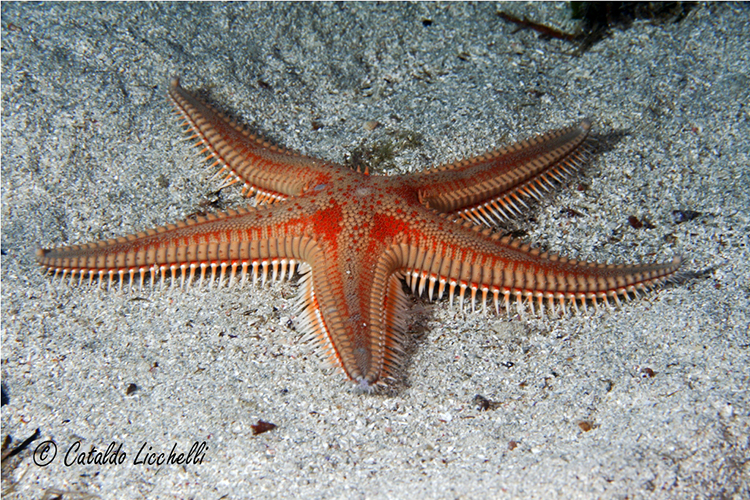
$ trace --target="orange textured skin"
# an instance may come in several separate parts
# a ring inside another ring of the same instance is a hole
[[[56,274],[121,281],[170,276],[188,284],[206,279],[267,278],[277,279],[298,270],[302,273],[298,312],[300,327],[319,347],[319,352],[365,390],[394,378],[403,359],[401,348],[405,331],[405,300],[400,281],[404,276],[414,291],[464,300],[467,292],[473,309],[477,303],[510,309],[511,303],[541,311],[619,299],[662,282],[678,271],[680,260],[660,264],[610,265],[580,262],[544,253],[492,233],[487,227],[524,210],[526,200],[542,197],[542,193],[576,172],[590,155],[589,120],[471,159],[420,173],[390,177],[369,175],[277,147],[228,119],[180,87],[177,79],[172,80],[168,94],[192,139],[226,178],[224,185],[241,183],[246,194],[255,194],[258,207],[202,216],[114,240],[38,251],[39,264]]]

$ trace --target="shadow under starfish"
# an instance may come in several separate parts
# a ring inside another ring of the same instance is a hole
[[[680,266],[680,258],[668,263],[615,265],[582,262],[543,252],[492,231],[492,226],[527,210],[527,201],[536,200],[580,169],[592,153],[589,120],[473,158],[417,173],[387,177],[364,173],[272,145],[186,91],[173,78],[168,93],[187,133],[221,175],[226,174],[222,188],[239,182],[247,196],[255,195],[256,206],[201,216],[111,240],[38,251],[39,263],[57,276],[121,283],[165,280],[167,274],[182,287],[228,277],[230,286],[238,280],[282,280],[298,271],[301,275],[297,310],[299,326],[307,339],[317,344],[317,351],[365,391],[394,379],[404,361],[406,297],[400,284],[403,278],[419,296],[426,292],[430,300],[448,295],[450,302],[469,300],[473,311],[477,303],[510,313],[511,306],[539,311],[584,307],[637,294],[673,277]]]

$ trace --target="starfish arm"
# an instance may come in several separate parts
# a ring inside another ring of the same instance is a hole
[[[302,269],[297,311],[298,327],[305,334],[303,340],[314,345],[317,353],[328,364],[341,370],[346,377],[367,390],[391,376],[402,360],[400,346],[405,328],[405,313],[406,299],[401,287],[401,276],[395,273],[399,264],[389,249],[392,233],[387,224],[379,224],[362,216],[363,203],[325,201],[321,192],[316,217],[309,221],[308,230],[317,237],[306,253],[307,266]],[[366,191],[376,187],[360,187]]]
[[[384,253],[373,268],[357,273],[342,273],[338,259],[332,258],[331,251],[319,246],[311,257],[311,272],[303,275],[301,282],[299,314],[301,328],[306,334],[304,340],[314,344],[318,353],[329,365],[340,369],[347,378],[366,391],[394,377],[403,360],[401,346],[405,329],[406,298],[402,290],[400,276],[393,272],[395,264],[392,251]]]
[[[179,81],[176,77],[170,83],[168,95],[177,112],[183,120],[182,124],[186,132],[213,167],[219,167],[216,177],[226,173],[222,188],[240,181],[244,185],[243,192],[249,196],[255,193],[257,202],[274,202],[299,195],[311,188],[329,182],[332,173],[345,167],[302,155],[275,145],[259,135],[252,134],[242,126],[208,105],[180,86]]]
[[[478,302],[484,310],[490,296],[498,314],[501,302],[509,313],[512,298],[519,304],[528,303],[533,309],[535,302],[543,314],[545,306],[553,311],[558,305],[564,309],[570,304],[577,309],[579,303],[586,308],[587,301],[596,304],[613,300],[619,304],[620,299],[663,283],[675,275],[681,264],[681,258],[665,263],[618,265],[582,262],[540,251],[520,242],[490,234],[488,229],[480,233],[477,225],[454,223],[460,227],[450,233],[423,231],[413,231],[400,248],[401,271],[415,291],[418,286],[420,295],[426,286],[431,299],[436,291],[438,298],[447,292],[452,304],[456,296],[462,305],[466,292],[470,293],[473,310]]]
[[[313,265],[314,288],[319,292],[310,310],[320,318],[304,323],[316,323],[320,326],[310,333],[320,346],[321,352],[362,388],[367,389],[394,379],[403,367],[407,301],[400,283],[404,277],[414,292],[420,295],[426,292],[430,298],[448,295],[452,304],[457,299],[462,308],[465,300],[469,300],[473,311],[478,304],[484,311],[490,302],[499,315],[501,305],[510,313],[511,301],[523,309],[528,305],[534,311],[564,309],[570,304],[575,308],[612,300],[619,303],[621,298],[660,284],[675,274],[680,266],[680,260],[658,264],[614,265],[580,262],[542,252],[506,238],[502,239],[468,222],[454,223],[444,217],[423,213],[423,224],[410,225],[407,230],[390,238],[390,243],[368,248],[367,255],[375,255],[360,273],[342,273],[328,250],[319,254],[325,265]]]
[[[520,213],[527,207],[525,198],[539,199],[546,192],[581,168],[591,153],[590,120],[583,120],[579,124],[547,133],[483,155],[410,176],[412,184],[418,191],[420,200],[427,206],[440,212],[456,215],[478,224],[493,225]]]
[[[102,241],[47,250],[41,249],[36,253],[39,264],[49,271],[64,278],[70,274],[71,283],[78,274],[79,281],[108,278],[110,287],[115,278],[119,279],[121,287],[127,276],[132,286],[137,274],[142,288],[147,272],[154,283],[160,276],[162,283],[169,272],[173,284],[181,277],[181,286],[192,283],[195,279],[204,280],[209,270],[212,282],[219,270],[219,283],[229,273],[231,285],[239,273],[244,281],[251,272],[255,281],[260,276],[265,283],[271,270],[273,280],[293,275],[296,265],[304,262],[315,242],[304,232],[304,223],[298,218],[276,215],[269,209],[256,210],[251,208],[228,211],[187,220],[128,236]]]

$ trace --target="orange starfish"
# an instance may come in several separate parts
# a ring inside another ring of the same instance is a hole
[[[393,379],[403,359],[406,299],[400,283],[403,277],[417,293],[463,301],[468,290],[473,310],[478,301],[484,310],[489,299],[497,312],[502,308],[560,309],[626,297],[665,281],[676,273],[681,260],[658,264],[612,265],[580,262],[530,248],[481,226],[494,224],[522,211],[528,199],[536,199],[579,169],[591,152],[588,120],[484,155],[420,173],[387,177],[367,174],[280,148],[251,133],[183,89],[175,78],[168,89],[170,98],[196,145],[227,176],[224,184],[244,183],[244,191],[266,205],[202,216],[125,237],[37,252],[40,264],[57,275],[113,281],[139,280],[142,287],[147,272],[152,282],[168,274],[182,286],[203,282],[209,269],[211,280],[246,278],[281,279],[297,271],[301,274],[298,304],[299,323],[307,338],[317,343],[319,352],[361,388],[368,389]]]

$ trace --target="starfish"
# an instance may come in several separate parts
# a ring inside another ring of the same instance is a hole
[[[282,280],[296,273],[300,275],[296,314],[305,339],[316,344],[316,351],[364,391],[395,380],[403,363],[407,305],[402,279],[419,295],[426,293],[430,300],[448,295],[450,302],[469,300],[472,309],[518,310],[565,313],[570,309],[628,298],[671,279],[680,267],[680,258],[666,263],[615,265],[582,262],[543,252],[496,232],[492,227],[526,210],[528,201],[536,200],[579,170],[593,152],[589,119],[477,157],[417,173],[392,176],[374,175],[284,149],[253,133],[182,88],[177,77],[170,82],[168,95],[182,121],[183,130],[224,178],[224,186],[241,183],[244,195],[255,196],[255,206],[189,218],[177,223],[110,240],[38,251],[38,261],[47,271],[81,282],[85,279],[143,285],[147,275],[153,283],[169,278],[183,288],[206,281],[232,284],[248,280]]]

